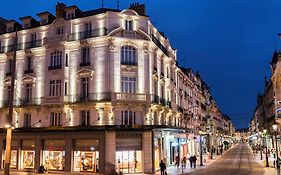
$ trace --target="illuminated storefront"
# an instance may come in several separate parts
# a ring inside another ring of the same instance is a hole
[[[48,170],[64,170],[65,164],[65,150],[64,152],[65,146],[65,141],[63,140],[46,140],[44,141],[43,160],[43,164],[47,169]]]
[[[34,140],[22,140],[21,144],[20,159],[20,168],[23,169],[33,169],[35,164],[34,165],[35,153],[35,149],[34,151],[35,145]]]
[[[18,165],[18,150],[17,152],[18,147],[17,140],[12,140],[11,143],[11,153],[10,168],[15,169],[17,169]],[[5,155],[6,151],[4,150],[2,153],[2,159],[3,163],[2,166],[4,169]],[[6,143],[4,139],[4,143],[3,145],[7,144]]]
[[[99,172],[99,141],[97,140],[75,140],[74,162],[74,171],[77,172]]]
[[[134,139],[132,135],[128,135],[127,139],[125,135],[121,135],[117,136],[116,143],[116,153],[115,157],[116,159],[116,163],[115,167],[117,172],[128,173],[139,173],[143,171],[142,151],[142,142],[141,135],[136,134]]]

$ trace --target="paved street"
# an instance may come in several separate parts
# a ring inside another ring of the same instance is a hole
[[[252,154],[250,148],[247,144],[243,143],[239,143],[222,156],[219,160],[215,161],[214,163],[203,169],[196,171],[188,173],[186,174],[191,175],[266,175],[264,174],[269,175],[274,174],[274,170],[273,168],[269,169],[269,171],[264,169],[261,165],[257,163]]]

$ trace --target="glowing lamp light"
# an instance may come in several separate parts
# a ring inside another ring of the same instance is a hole
[[[273,126],[272,126],[274,131],[277,131],[278,126],[276,125],[278,124],[273,124]]]
[[[10,128],[12,126],[9,124],[5,124],[4,127],[6,128]]]

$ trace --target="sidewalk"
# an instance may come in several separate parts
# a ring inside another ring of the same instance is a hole
[[[264,166],[264,171],[265,171],[264,175],[276,175],[276,170],[274,166],[274,159],[273,157],[269,155],[268,157],[269,167],[265,167],[266,165],[266,156],[264,153],[262,156],[263,159],[261,161],[261,157],[259,152],[258,154],[254,154],[254,157],[257,163],[259,163],[263,168]]]

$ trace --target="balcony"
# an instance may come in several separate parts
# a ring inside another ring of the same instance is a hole
[[[70,34],[67,39],[67,41],[73,41],[86,39],[90,38],[99,37],[107,35],[107,29],[105,28],[99,28],[97,29],[90,30],[74,33]]]
[[[110,101],[111,99],[111,93],[107,92],[102,92],[100,93],[96,93],[80,94],[70,95],[64,96],[64,101],[68,103],[72,103],[87,102],[95,102],[106,101]]]
[[[22,50],[29,49],[33,48],[40,47],[43,45],[43,40],[37,40],[33,41],[25,42],[23,43],[19,43],[18,46],[17,50]]]
[[[152,42],[153,41],[156,45],[156,47],[157,45],[159,49],[167,56],[168,56],[168,51],[161,43],[154,35],[151,35]]]
[[[52,66],[48,66],[48,70],[50,70],[61,69],[62,67],[62,65],[50,65]]]
[[[137,62],[129,61],[121,61],[121,65],[132,66],[137,66]]]
[[[46,105],[53,105],[62,104],[63,102],[63,97],[61,96],[46,96],[48,97],[44,97],[42,103]]]
[[[33,70],[31,69],[27,69],[29,70],[25,70],[24,73],[25,74],[32,74],[33,72]]]
[[[114,96],[113,100],[120,101],[145,101],[147,100],[146,95],[147,94],[142,94],[126,93],[115,93]]]
[[[87,62],[82,62],[80,63],[80,67],[83,67],[90,66],[90,62],[89,61]]]
[[[49,37],[45,37],[43,40],[44,45],[55,45],[60,43],[61,42],[66,41],[66,39],[65,35],[57,35],[59,36]]]
[[[41,98],[26,98],[24,99],[20,99],[18,102],[17,106],[29,106],[36,105],[40,105],[41,101]]]

